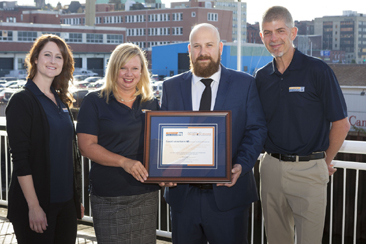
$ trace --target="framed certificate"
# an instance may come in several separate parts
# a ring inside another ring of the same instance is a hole
[[[231,178],[232,161],[231,148],[231,111],[209,111],[205,112],[193,111],[146,111],[144,155],[144,164],[148,172],[149,176],[145,182],[149,183],[154,182],[201,183],[219,183],[230,182]]]

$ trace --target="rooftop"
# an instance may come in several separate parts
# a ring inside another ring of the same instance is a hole
[[[333,70],[337,78],[340,85],[343,86],[366,86],[366,65],[364,64],[329,64],[329,65]]]

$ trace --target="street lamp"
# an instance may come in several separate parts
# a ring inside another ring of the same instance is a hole
[[[237,8],[237,70],[240,71],[241,71],[241,0],[238,0]]]

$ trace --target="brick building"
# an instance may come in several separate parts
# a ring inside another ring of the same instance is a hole
[[[42,34],[50,33],[55,34],[65,39],[65,40],[72,49],[75,61],[75,67],[92,70],[100,75],[104,75],[104,70],[111,53],[118,44],[125,42],[126,28],[118,27],[97,27],[79,26],[44,24],[16,23],[8,23],[0,22],[0,61],[1,67],[0,72],[0,76],[8,74],[10,70],[15,70],[24,69],[24,60],[26,55],[29,51],[35,39]]]

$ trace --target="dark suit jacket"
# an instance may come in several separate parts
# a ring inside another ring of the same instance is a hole
[[[236,207],[242,206],[258,200],[258,196],[253,174],[252,169],[262,149],[267,133],[265,118],[259,98],[254,78],[246,73],[231,70],[221,66],[221,75],[214,110],[232,110],[232,164],[240,164],[242,167],[242,172],[238,180],[234,186],[230,187],[213,185],[213,190],[218,209],[222,211],[227,211]],[[191,92],[192,80],[192,73],[189,71],[165,81],[163,85],[162,110],[180,111],[185,110],[192,110],[192,96]],[[180,212],[183,208],[185,198],[188,192],[189,184],[179,184],[176,187],[166,188],[165,195],[165,199],[175,210]]]

